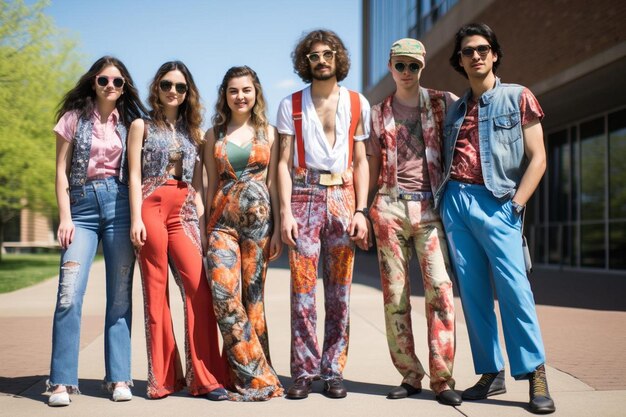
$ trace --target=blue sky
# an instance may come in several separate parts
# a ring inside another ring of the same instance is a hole
[[[57,27],[65,30],[67,34],[79,40],[79,48],[87,67],[100,56],[109,54],[120,58],[128,68],[141,94],[145,98],[148,84],[159,66],[169,60],[180,59],[189,67],[199,88],[205,108],[205,127],[209,126],[215,102],[217,89],[227,69],[234,65],[249,65],[259,75],[269,107],[268,117],[274,123],[279,101],[285,96],[303,87],[303,83],[293,71],[290,55],[297,41],[303,33],[316,28],[326,28],[337,32],[348,48],[352,62],[350,73],[342,84],[351,89],[361,90],[361,1],[357,0],[203,0],[112,0],[102,1],[80,0],[52,0],[46,11],[54,20]]]

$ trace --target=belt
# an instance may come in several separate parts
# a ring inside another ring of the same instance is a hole
[[[297,183],[303,184],[328,186],[343,185],[344,183],[343,177],[341,173],[332,173],[328,171],[316,171],[318,170],[307,169],[305,173],[295,173],[293,180]]]
[[[404,200],[407,201],[422,201],[429,200],[433,198],[433,193],[431,192],[410,192],[400,191],[398,195],[398,199]]]

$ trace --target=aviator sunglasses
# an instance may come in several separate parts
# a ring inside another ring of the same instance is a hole
[[[487,55],[491,49],[491,45],[480,45],[476,47],[467,47],[463,48],[459,51],[459,55],[461,55],[465,57],[472,57],[474,56],[474,52],[478,52],[479,56],[483,58],[487,56]]]
[[[416,73],[419,71],[420,67],[418,63],[412,63],[406,64],[402,62],[398,62],[394,64],[394,66],[395,70],[400,73],[403,73],[407,67],[408,66],[409,71],[412,73]]]
[[[116,88],[122,88],[125,82],[124,78],[118,77],[112,77],[101,75],[96,78],[96,81],[99,86],[104,87],[105,87],[112,81],[113,86]]]
[[[325,61],[329,62],[333,59],[337,51],[333,50],[324,50],[326,51],[319,52],[315,52],[307,54],[306,56],[309,60],[312,63],[316,63],[320,61],[320,57],[323,57]]]
[[[171,81],[165,80],[161,80],[159,83],[159,87],[163,92],[167,92],[171,91],[173,85],[175,88],[176,93],[181,94],[182,94],[186,93],[188,88],[186,83],[174,83]]]

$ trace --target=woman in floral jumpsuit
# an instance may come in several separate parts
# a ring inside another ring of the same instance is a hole
[[[224,352],[230,366],[231,388],[237,392],[231,395],[231,399],[242,401],[263,401],[282,394],[283,390],[270,362],[269,347],[264,309],[264,284],[268,262],[279,256],[281,249],[277,189],[275,178],[278,152],[275,129],[268,124],[265,114],[265,102],[257,74],[246,66],[229,68],[221,84],[212,127],[207,133],[207,145],[205,149],[205,161],[209,178],[207,194],[207,206],[210,210],[207,216],[207,249],[208,273],[212,288],[215,313],[224,341]]]

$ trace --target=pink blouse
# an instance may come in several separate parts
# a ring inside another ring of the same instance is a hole
[[[112,112],[105,123],[102,124],[100,114],[95,108],[92,116],[93,126],[93,130],[89,164],[88,163],[87,177],[89,180],[96,179],[101,179],[118,175],[122,156],[122,139],[116,132],[116,127],[119,116],[117,109]],[[72,142],[76,130],[79,114],[77,111],[70,111],[63,115],[53,130],[67,141]]]

